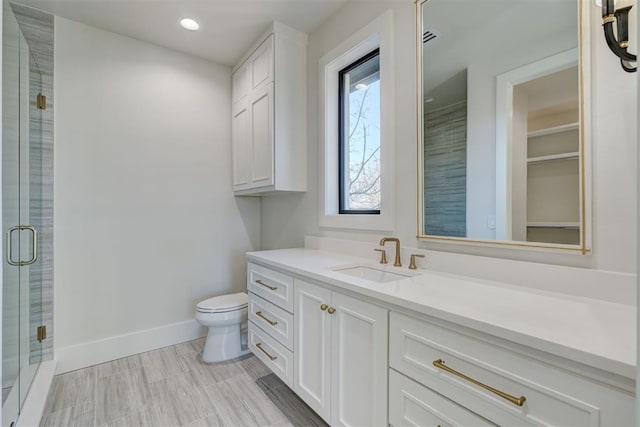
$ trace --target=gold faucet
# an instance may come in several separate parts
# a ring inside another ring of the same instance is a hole
[[[412,254],[410,257],[410,264],[408,268],[413,270],[417,269],[416,261],[416,257],[423,258],[425,258],[425,255],[417,254]]]
[[[377,248],[373,250],[381,253],[381,257],[380,264],[387,264],[386,251],[383,249],[379,249]]]
[[[400,242],[398,238],[386,237],[385,237],[380,240],[380,246],[384,246],[386,242],[393,242],[396,244],[395,259],[394,266],[398,267],[402,266],[401,262],[400,253]]]

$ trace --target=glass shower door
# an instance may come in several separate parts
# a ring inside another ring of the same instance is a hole
[[[37,104],[37,96],[42,88],[42,77],[11,9],[5,1],[3,8],[3,65],[2,192],[2,227],[5,231],[3,250],[2,354],[3,358],[2,383],[3,392],[2,425],[8,426],[17,419],[25,400],[42,358],[42,346],[36,331],[42,323],[42,262],[38,260],[38,247],[37,230],[42,228],[42,113]]]
[[[3,230],[20,223],[20,114],[20,33],[16,19],[5,5],[3,16],[3,70],[2,74],[3,84],[2,96],[3,100],[2,147],[2,216]],[[3,242],[3,257],[2,356],[2,426],[16,419],[19,411],[20,331],[19,295],[20,289],[20,268],[7,265],[8,243],[5,235]]]
[[[34,59],[24,38],[20,37],[21,80],[20,85],[20,127],[20,221],[21,227],[19,231],[20,265],[20,380],[20,408],[23,405],[31,384],[42,359],[42,345],[37,336],[37,329],[42,323],[41,295],[42,291],[42,264],[38,256],[38,233],[41,229],[42,215],[42,112],[37,105],[37,97],[42,87],[42,77],[38,71]]]

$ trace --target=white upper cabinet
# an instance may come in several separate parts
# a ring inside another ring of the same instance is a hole
[[[306,35],[275,21],[272,26],[234,68],[232,79],[232,98],[233,190],[236,195],[264,195],[279,192],[306,192],[306,89]]]

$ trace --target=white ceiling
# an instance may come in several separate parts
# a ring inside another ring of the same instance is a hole
[[[466,98],[466,74],[462,72],[470,66],[491,64],[505,71],[574,47],[578,45],[578,0],[430,0],[422,5],[423,30],[430,29],[439,35],[422,46],[424,63],[423,86],[425,95],[433,96],[437,99],[427,108],[435,109]]]
[[[579,73],[577,65],[576,66],[528,81],[514,87],[514,91],[518,90],[527,94],[529,111],[547,110],[551,107],[559,105],[573,105],[575,110],[578,108],[579,98]]]
[[[348,0],[17,0],[16,2],[31,6],[62,17],[204,58],[224,65],[233,65],[265,30],[271,21],[276,20],[306,33],[311,33],[323,22],[345,4]],[[186,31],[177,24],[185,16],[199,21],[200,30],[195,32]]]

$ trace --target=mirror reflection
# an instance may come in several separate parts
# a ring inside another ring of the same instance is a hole
[[[581,241],[581,159],[578,0],[426,0],[420,6],[422,26],[422,150],[422,205],[421,228],[424,236],[579,245]]]

